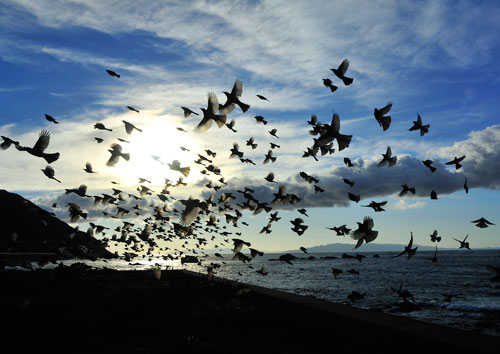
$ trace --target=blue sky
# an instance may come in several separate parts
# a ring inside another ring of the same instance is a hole
[[[106,193],[116,180],[124,191],[135,191],[138,176],[149,178],[158,193],[165,178],[176,180],[179,175],[150,158],[153,153],[167,162],[177,159],[192,168],[187,187],[174,189],[180,199],[208,193],[198,165],[192,164],[197,154],[209,147],[219,153],[214,163],[222,169],[232,191],[245,185],[257,188],[260,198],[269,202],[278,187],[262,180],[270,170],[291,191],[300,193],[310,218],[302,217],[309,228],[301,238],[291,231],[289,220],[302,216],[294,210],[279,210],[282,221],[272,226],[273,234],[259,235],[269,216],[243,214],[251,226],[227,229],[240,232],[259,249],[280,250],[337,242],[354,243],[352,239],[335,237],[324,227],[344,224],[353,227],[366,216],[373,216],[380,243],[406,243],[411,229],[417,244],[431,245],[429,235],[436,228],[443,236],[442,247],[454,247],[468,232],[471,247],[500,247],[497,226],[481,230],[469,222],[482,216],[497,224],[500,177],[500,127],[498,118],[500,93],[499,40],[500,6],[494,2],[429,1],[416,3],[397,1],[311,2],[269,1],[233,2],[95,1],[16,1],[0,3],[0,101],[2,105],[0,133],[31,146],[42,128],[53,134],[48,152],[59,151],[62,157],[52,165],[63,184],[50,182],[40,171],[44,161],[12,149],[1,151],[2,188],[25,195],[48,207],[56,198],[64,203],[63,188],[74,188],[85,182],[91,194]],[[235,120],[237,133],[214,127],[199,136],[192,131],[200,118],[183,119],[181,105],[197,111],[207,105],[207,92],[214,92],[223,103],[223,91],[230,91],[237,77],[243,81],[242,101],[252,105],[245,115],[237,107],[228,117]],[[350,148],[315,160],[302,158],[302,152],[313,143],[306,121],[315,113],[322,123],[329,123],[333,112],[340,114],[343,133],[354,135]],[[355,82],[332,93],[322,83],[323,78],[335,79],[330,69],[339,65],[345,57],[351,61],[348,73]],[[120,161],[114,168],[105,167],[108,147],[118,136],[131,142],[122,146],[133,156],[129,162]],[[391,127],[384,133],[373,117],[373,109],[383,107],[389,101],[393,102]],[[256,167],[227,158],[233,142],[238,142],[243,152],[257,163]],[[309,185],[296,176],[300,170],[318,177],[325,193],[317,196]],[[360,204],[348,203],[343,176],[359,182],[353,191],[362,195]],[[389,145],[399,162],[391,169],[374,167]],[[429,134],[422,137],[408,130],[418,114],[431,126]],[[276,164],[261,164],[271,141],[281,144]],[[388,200],[388,210],[379,214],[361,206],[373,201]],[[400,198],[396,195],[404,182],[417,186],[417,196]],[[464,167],[457,172],[441,163],[465,154]],[[121,120],[127,120],[143,129],[142,133],[125,134]],[[418,161],[433,159],[439,171],[433,175]],[[107,135],[91,128],[98,121],[114,129]],[[99,173],[91,176],[81,170],[89,160]],[[244,142],[252,135],[260,146],[252,152]],[[253,116],[262,114],[269,122],[268,126],[256,125]],[[356,162],[356,168],[348,169],[342,164],[345,156]],[[56,126],[44,119],[45,112],[62,122]],[[466,175],[471,189],[467,196],[461,187]],[[105,68],[121,73],[121,79],[109,77]],[[439,200],[429,200],[430,189],[438,190]],[[267,134],[272,127],[278,129],[279,140]],[[107,222],[97,212],[93,216],[98,224]],[[105,138],[103,145],[93,142],[94,135]],[[55,211],[68,222],[65,208]],[[129,112],[127,104],[138,108],[142,113]],[[256,93],[268,97],[270,102],[258,100]],[[180,152],[179,145],[191,148],[191,152]],[[189,133],[178,132],[175,127],[184,127]]]

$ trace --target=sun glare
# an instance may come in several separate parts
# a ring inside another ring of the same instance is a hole
[[[123,183],[129,185],[137,184],[139,178],[144,178],[150,180],[152,185],[163,185],[166,178],[175,183],[181,175],[179,172],[171,170],[167,164],[179,159],[181,166],[191,166],[196,157],[195,151],[200,151],[199,143],[194,140],[189,138],[188,134],[177,129],[180,124],[176,124],[176,118],[165,116],[143,116],[140,121],[134,121],[134,124],[142,129],[142,132],[134,131],[131,135],[125,138],[131,143],[122,143],[123,152],[130,153],[130,162],[121,161],[115,168],[114,173],[119,176]],[[193,173],[186,177],[183,180],[189,182],[193,180]],[[181,147],[188,149],[184,152]]]

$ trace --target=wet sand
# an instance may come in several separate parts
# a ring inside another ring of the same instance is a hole
[[[12,345],[19,351],[29,350],[74,353],[118,352],[147,353],[294,353],[344,352],[359,353],[364,350],[379,351],[386,353],[426,351],[465,352],[498,352],[500,338],[487,336],[338,304],[220,279],[209,281],[204,276],[184,271],[162,271],[162,280],[156,280],[151,271],[118,271],[107,269],[98,270],[76,265],[52,270],[20,271],[0,271],[0,312],[2,316],[0,335],[4,347]]]

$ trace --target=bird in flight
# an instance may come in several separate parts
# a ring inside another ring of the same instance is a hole
[[[312,149],[327,145],[335,139],[336,139],[339,147],[339,151],[341,151],[349,146],[353,135],[348,135],[340,134],[340,118],[338,114],[334,113],[332,117],[331,125],[325,124],[322,125],[320,137],[314,140],[314,145]]]
[[[330,88],[331,92],[335,92],[336,91],[338,87],[334,85],[331,79],[327,78],[325,79],[323,79],[323,83],[326,87]]]
[[[250,107],[249,105],[244,103],[239,100],[242,94],[243,86],[242,82],[238,79],[237,79],[230,94],[228,91],[223,92],[227,99],[225,103],[220,110],[222,114],[227,114],[231,113],[234,109],[235,105],[238,105],[243,112],[246,112]]]
[[[184,175],[184,177],[187,177],[189,175],[190,171],[190,167],[181,167],[180,165],[180,161],[176,160],[173,160],[172,163],[168,163],[168,167],[169,166],[171,170],[177,171]]]
[[[106,69],[106,72],[111,76],[115,77],[120,78],[120,75],[115,72],[111,70]]]
[[[471,250],[469,246],[469,242],[466,241],[468,237],[468,234],[467,234],[463,241],[457,240],[459,239],[453,238],[453,239],[460,243],[460,248],[459,246],[460,250],[462,248],[468,248],[466,249]]]
[[[49,165],[45,167],[46,168],[41,170],[44,174],[46,176],[50,179],[52,179],[60,183],[62,182],[56,178],[55,177],[55,172],[53,168]]]
[[[431,235],[430,234],[431,240],[431,242],[440,242],[442,237],[438,236],[438,231],[436,230],[435,229]]]
[[[344,164],[348,167],[352,167],[354,166],[351,160],[347,157],[345,157],[344,160]]]
[[[90,162],[87,162],[85,167],[84,170],[85,172],[90,173],[96,173],[93,169],[93,168]]]
[[[126,106],[128,109],[137,113],[140,113],[140,111],[135,108],[131,106]]]
[[[400,198],[401,197],[405,195],[409,192],[413,194],[414,195],[416,191],[415,188],[411,187],[410,188],[407,184],[403,184],[402,187],[403,188],[399,194]]]
[[[390,147],[391,146],[388,146],[385,154],[382,154],[383,158],[378,164],[378,167],[381,167],[388,163],[388,166],[391,167],[395,165],[397,161],[397,157],[396,156],[392,157],[392,151]]]
[[[257,123],[261,123],[265,125],[267,125],[268,122],[265,120],[263,116],[258,115],[253,118],[255,118]]]
[[[411,231],[411,237],[409,242],[402,252],[397,255],[392,257],[393,258],[399,257],[400,256],[406,253],[408,254],[408,258],[406,259],[410,259],[416,252],[418,247],[412,248],[413,242],[413,235]]]
[[[225,125],[227,118],[227,114],[222,114],[218,115],[216,114],[219,108],[219,105],[217,97],[212,91],[208,95],[208,103],[207,108],[201,108],[203,113],[203,117],[199,124],[195,127],[194,131],[197,133],[202,133],[209,129],[212,125],[212,121],[215,121],[219,128]]]
[[[270,102],[266,97],[258,94],[256,95],[259,99],[264,100]]]
[[[420,136],[422,136],[429,132],[428,131],[430,127],[430,124],[424,125],[422,123],[421,115],[417,114],[417,120],[415,121],[413,121],[413,126],[408,130],[411,131],[420,130]]]
[[[49,154],[50,153],[45,153],[45,151],[49,145],[50,141],[50,134],[47,130],[42,130],[39,135],[39,137],[37,141],[33,147],[25,147],[18,145],[20,144],[15,144],[16,149],[20,151],[25,151],[34,156],[44,158],[49,164],[54,162],[59,159],[60,154],[58,152]]]
[[[45,115],[46,120],[55,124],[59,124],[59,122],[55,121],[57,120],[50,115],[46,114]]]
[[[482,228],[486,228],[490,225],[494,225],[496,224],[492,223],[483,217],[480,217],[482,218],[472,221],[471,222],[471,223],[475,223],[477,227]]]
[[[106,165],[110,167],[115,166],[118,162],[120,157],[121,157],[127,161],[131,160],[130,159],[130,154],[128,153],[124,153],[123,154],[121,145],[115,143],[111,145],[111,149],[107,151],[111,153],[111,155],[109,159],[106,164]]]
[[[112,129],[109,129],[104,126],[104,124],[99,122],[99,123],[94,124],[94,128],[96,129],[103,130],[112,131]]]
[[[347,71],[350,63],[348,59],[344,59],[337,69],[334,68],[330,70],[337,76],[337,77],[343,81],[344,85],[349,85],[353,83],[353,78],[346,77],[345,74]]]
[[[367,216],[363,218],[363,223],[357,222],[358,226],[357,230],[352,231],[351,236],[352,239],[357,240],[357,244],[355,245],[355,249],[359,248],[364,242],[368,243],[374,241],[378,235],[378,231],[372,230],[374,226],[374,222],[372,218]]]
[[[383,127],[383,131],[385,131],[390,127],[391,121],[391,116],[386,116],[386,114],[390,111],[392,107],[392,103],[389,102],[386,106],[380,109],[375,108],[374,111],[374,116],[377,121],[379,125]]]
[[[1,150],[5,150],[7,149],[13,144],[17,146],[18,144],[19,146],[19,142],[13,140],[5,136],[1,136],[3,140],[4,141],[0,144],[0,148]]]
[[[142,132],[142,130],[138,128],[134,125],[133,124],[128,122],[124,120],[122,120],[125,126],[126,133],[130,135],[134,129],[140,132]]]
[[[433,161],[428,159],[429,160],[422,161],[425,166],[430,169],[431,172],[435,172],[437,168],[432,166],[433,162]]]
[[[461,168],[463,166],[459,163],[464,160],[466,156],[464,155],[458,158],[456,157],[454,157],[454,159],[445,163],[447,165],[455,165],[455,169],[457,170]]]
[[[182,111],[183,109],[184,114],[184,118],[188,118],[191,114],[197,115],[198,116],[199,114],[186,107],[181,107]]]

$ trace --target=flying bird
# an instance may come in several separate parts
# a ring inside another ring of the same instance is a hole
[[[277,129],[273,129],[269,131],[269,134],[277,138],[280,138],[275,134],[277,133]]]
[[[374,241],[378,235],[378,231],[372,230],[374,226],[374,222],[372,218],[367,216],[363,218],[363,223],[357,222],[358,226],[357,230],[352,231],[351,236],[352,239],[357,240],[357,244],[355,245],[355,249],[359,248],[364,242],[368,243]]]
[[[265,156],[265,158],[263,162],[263,164],[267,164],[270,160],[273,164],[276,160],[276,157],[273,156],[273,152],[272,150],[268,150],[268,152]]]
[[[467,194],[468,194],[469,188],[467,179],[465,176],[464,186],[463,186],[466,193]]]
[[[391,123],[391,116],[386,116],[386,114],[390,111],[392,107],[392,103],[389,102],[386,106],[380,109],[375,108],[374,111],[374,116],[377,121],[379,125],[383,127],[383,131],[386,131],[389,127]]]
[[[104,124],[99,122],[99,123],[94,124],[94,129],[104,130],[111,131],[113,130],[111,129],[109,129],[104,126]]]
[[[406,253],[408,254],[408,258],[406,259],[410,259],[416,252],[418,247],[412,248],[413,242],[413,235],[411,231],[411,237],[409,242],[402,252],[397,255],[392,257],[393,258],[399,257],[400,256]]]
[[[106,69],[106,72],[111,76],[115,77],[120,78],[120,75],[115,72],[111,70]]]
[[[486,228],[490,225],[494,225],[496,224],[492,223],[483,217],[480,217],[482,218],[472,221],[471,222],[471,223],[475,223],[477,227],[482,228]]]
[[[259,99],[264,100],[270,102],[267,98],[261,95],[258,94],[256,95]]]
[[[267,125],[268,122],[265,120],[263,116],[257,115],[259,116],[256,116],[254,117],[257,123],[261,123],[265,125]]]
[[[335,139],[336,139],[339,147],[339,151],[341,151],[349,146],[353,135],[348,135],[340,134],[340,118],[338,114],[334,112],[331,123],[330,125],[326,124],[323,125],[323,131],[318,139],[314,139],[314,147],[320,147],[330,143]]]
[[[232,158],[236,156],[239,156],[237,157],[242,158],[244,154],[243,152],[239,151],[239,145],[237,143],[233,143],[233,148],[229,151],[231,151],[231,153],[229,157]]]
[[[46,120],[55,124],[59,124],[59,122],[55,121],[57,120],[50,115],[46,114],[45,115]]]
[[[96,137],[94,139],[98,142],[96,143],[101,143],[105,140],[104,139]]]
[[[93,168],[90,162],[87,162],[85,168],[83,170],[88,173],[96,173],[93,169]]]
[[[432,166],[433,162],[434,161],[427,159],[429,160],[422,161],[425,166],[431,170],[431,172],[435,172],[436,170],[436,168]]]
[[[233,119],[229,122],[231,123],[227,123],[226,126],[227,128],[236,133],[237,132],[234,128],[235,124],[235,120]]]
[[[258,144],[254,143],[254,139],[255,138],[251,137],[246,141],[246,145],[249,146],[251,146],[252,150],[253,149],[257,148]]]
[[[307,248],[303,247],[300,247],[300,250],[305,253],[307,254],[308,252],[307,253]]]
[[[25,151],[34,156],[44,158],[49,164],[54,162],[58,159],[60,155],[58,152],[49,154],[44,152],[49,145],[50,141],[50,134],[47,130],[42,130],[39,135],[39,137],[37,141],[33,147],[25,147],[18,145],[20,144],[15,144],[16,149],[20,151]]]
[[[335,92],[336,91],[338,87],[334,85],[332,81],[328,78],[324,79],[323,78],[323,83],[326,87],[330,88],[331,92]]]
[[[188,118],[191,114],[197,115],[198,116],[199,114],[186,107],[181,107],[184,113],[184,118]]]
[[[208,210],[208,205],[206,202],[196,199],[190,198],[186,200],[180,200],[179,202],[183,204],[185,208],[181,216],[180,224],[184,226],[189,226],[197,217],[200,211],[204,211]]]
[[[270,142],[270,145],[271,149],[280,148],[280,145],[278,145],[274,143]]]
[[[350,192],[348,192],[348,198],[352,201],[356,202],[357,204],[360,200],[360,196],[361,197],[359,194],[357,195]]]
[[[137,113],[140,113],[140,111],[135,108],[131,106],[126,106],[128,109]]]
[[[3,140],[4,141],[0,144],[0,148],[1,150],[5,150],[7,149],[13,144],[17,146],[18,144],[19,146],[19,142],[13,140],[7,137],[3,136],[1,136]]]
[[[345,157],[344,160],[344,164],[348,167],[353,167],[353,163],[352,162],[349,158]]]
[[[400,198],[401,197],[405,195],[409,192],[413,194],[414,195],[416,191],[415,188],[411,187],[410,187],[406,184],[404,184],[403,183],[401,192],[399,194]]]
[[[459,163],[464,160],[466,156],[464,155],[458,158],[456,157],[454,157],[454,159],[445,163],[447,165],[455,165],[455,169],[457,170],[461,168],[463,166]]]
[[[219,128],[225,125],[227,118],[225,114],[218,115],[216,114],[219,108],[219,105],[217,97],[212,91],[208,95],[208,102],[207,109],[201,108],[203,114],[203,118],[194,130],[197,133],[202,133],[209,129],[212,125],[212,121],[215,121]]]
[[[53,168],[49,165],[45,167],[46,168],[41,170],[44,174],[46,176],[50,179],[56,180],[57,182],[61,183],[61,181],[56,178],[55,177],[55,172]]]
[[[343,81],[344,85],[349,85],[353,83],[353,78],[346,77],[345,74],[347,71],[350,63],[348,59],[344,59],[337,69],[334,68],[330,70],[337,76],[337,77]]]
[[[121,121],[124,123],[126,132],[130,135],[134,129],[140,132],[142,132],[142,130],[138,128],[134,125],[133,124],[123,120]]]
[[[388,166],[391,167],[395,165],[397,161],[397,157],[395,155],[393,158],[392,153],[392,151],[390,147],[391,146],[388,146],[385,154],[382,154],[383,158],[378,164],[378,167],[381,167],[387,164],[388,162]]]
[[[437,200],[438,199],[437,194],[438,193],[434,190],[432,190],[430,194],[430,199],[435,200]]]
[[[411,131],[420,130],[420,136],[422,136],[429,132],[428,131],[430,127],[430,124],[424,125],[422,123],[421,115],[417,114],[417,120],[415,121],[413,121],[413,126],[408,130]]]
[[[267,176],[264,179],[269,182],[274,183],[279,183],[275,181],[274,180],[274,174],[273,172],[269,172]]]
[[[467,237],[468,239],[468,234],[467,234],[463,241],[457,240],[459,239],[453,238],[453,239],[460,243],[460,248],[459,246],[460,250],[462,248],[468,248],[466,249],[471,250],[469,246],[469,242],[466,241]]]
[[[110,167],[115,166],[118,162],[120,157],[121,157],[127,161],[131,160],[130,159],[130,154],[128,153],[124,153],[123,154],[121,145],[115,143],[111,145],[111,149],[107,151],[111,153],[111,155],[109,159],[106,164],[106,165]]]
[[[226,102],[221,109],[221,113],[226,114],[230,114],[234,109],[234,105],[238,105],[243,112],[246,112],[250,107],[249,105],[244,103],[239,100],[242,94],[243,86],[242,82],[238,79],[237,79],[230,94],[228,91],[223,92],[227,98]]]
[[[381,207],[384,206],[387,204],[387,201],[379,202],[371,201],[369,205],[364,205],[361,207],[369,207],[373,208],[374,211],[377,212],[385,211],[386,210]]]
[[[430,234],[431,240],[431,242],[440,242],[442,237],[438,236],[438,231],[436,230],[435,229],[431,235]]]
[[[234,238],[232,239],[234,248],[233,249],[233,253],[236,253],[240,252],[244,245],[245,246],[250,247],[251,245],[251,243],[240,239]]]
[[[172,163],[168,163],[168,167],[169,166],[171,170],[177,171],[184,175],[184,177],[187,177],[189,175],[190,171],[190,167],[181,167],[180,165],[180,161],[176,160],[173,160]]]

